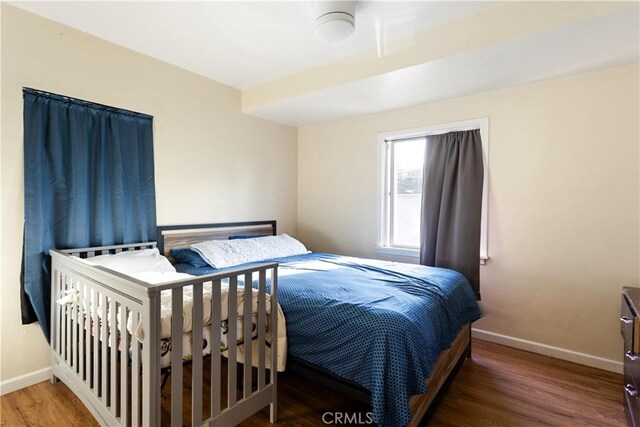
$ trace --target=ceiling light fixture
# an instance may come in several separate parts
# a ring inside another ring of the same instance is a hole
[[[320,40],[329,43],[336,43],[346,39],[355,31],[355,13],[356,1],[315,1],[313,4],[313,12],[315,28],[315,36]]]

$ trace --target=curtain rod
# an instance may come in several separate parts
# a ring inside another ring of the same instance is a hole
[[[385,139],[385,142],[398,142],[409,141],[414,140],[423,139],[427,137],[426,133],[425,135],[419,135],[407,137]]]
[[[111,106],[82,99],[59,94],[47,91],[27,87],[23,87],[23,94],[28,93],[38,95],[42,95],[50,97],[53,99],[58,98],[63,101],[93,106],[106,110],[111,110],[123,114],[131,115],[137,117],[154,119],[152,115],[146,113],[142,113],[131,110]]]
[[[398,142],[414,140],[425,138],[431,136],[440,135],[453,132],[469,131],[474,130],[480,130],[480,126],[473,126],[469,127],[462,127],[455,129],[451,129],[426,133],[417,133],[411,136],[402,137],[385,139],[385,142]]]

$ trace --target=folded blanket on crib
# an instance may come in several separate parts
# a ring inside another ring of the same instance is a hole
[[[161,338],[164,343],[171,341],[171,322],[172,318],[171,307],[172,293],[170,289],[161,292],[160,301],[161,305],[160,322]],[[237,362],[244,362],[244,356],[244,289],[240,283],[237,289],[237,319],[236,334],[238,346],[237,351]],[[277,352],[277,371],[284,371],[286,364],[287,349],[286,324],[283,311],[278,304],[277,323],[278,343]],[[221,341],[220,345],[223,355],[227,356],[227,339],[229,324],[228,302],[229,286],[224,280],[221,284]],[[196,277],[184,273],[168,272],[144,272],[131,274],[130,276],[148,283],[156,284]],[[183,313],[182,318],[183,334],[189,334],[193,328],[193,286],[183,287]],[[252,364],[258,367],[258,342],[253,339],[257,337],[258,305],[258,290],[252,288],[252,308],[253,334],[249,339],[252,343]],[[211,296],[212,284],[205,282],[203,289],[203,326],[211,326]],[[143,321],[139,321],[134,329],[132,317],[128,315],[127,324],[127,330],[142,343],[144,339]],[[271,311],[271,296],[266,294],[266,339],[269,344],[272,340],[271,328],[269,315]],[[80,304],[79,294],[75,292],[67,295],[57,301],[59,305],[72,303],[74,299]],[[271,353],[269,345],[266,349],[267,367],[271,359]],[[102,317],[103,311],[99,305],[96,310],[98,317]],[[191,354],[190,349],[185,349],[185,357]],[[93,296],[89,296],[89,301],[94,301]],[[118,309],[118,323],[121,317]],[[89,308],[89,312],[93,314],[93,310]],[[106,317],[110,321],[111,315]]]

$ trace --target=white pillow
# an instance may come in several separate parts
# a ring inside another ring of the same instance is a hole
[[[191,247],[199,252],[210,265],[215,268],[224,268],[251,262],[255,262],[270,259],[304,254],[309,252],[302,243],[286,234],[280,235],[246,239],[222,240],[212,240],[192,245]]]
[[[91,264],[99,265],[121,273],[130,275],[136,273],[153,271],[158,272],[177,272],[168,259],[160,254],[157,248],[149,249],[131,251],[126,251],[111,255],[102,255],[88,258],[83,260]]]

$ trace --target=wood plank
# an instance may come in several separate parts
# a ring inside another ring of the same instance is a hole
[[[432,371],[431,375],[427,381],[427,389],[425,393],[411,397],[409,403],[412,415],[412,419],[408,426],[412,427],[417,426],[425,415],[440,389],[446,382],[449,375],[454,368],[457,361],[462,357],[466,350],[470,337],[470,325],[467,325],[458,335],[452,344],[450,348],[441,353]]]

